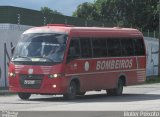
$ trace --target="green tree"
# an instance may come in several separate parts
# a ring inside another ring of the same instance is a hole
[[[53,10],[47,7],[41,7],[41,10],[40,11],[44,14],[48,14],[46,15],[51,14],[55,14],[64,15],[56,10]]]
[[[125,16],[128,23],[130,25],[137,27],[142,27],[145,31],[145,29],[149,30],[147,29],[153,30],[157,29],[158,23],[158,14],[157,10],[158,0],[132,0],[132,1],[127,7],[126,9],[125,7],[125,14],[126,14]]]
[[[86,2],[81,4],[77,7],[77,9],[73,14],[74,17],[78,17],[87,19],[88,20],[93,20],[97,19],[98,15],[97,11],[96,10],[96,6],[95,8],[94,4]]]
[[[74,12],[74,16],[76,16],[82,18],[91,19],[99,21],[109,22],[113,24],[118,25],[120,24],[129,27],[140,27],[144,29],[149,29],[154,30],[158,28],[158,12],[157,8],[158,2],[160,0],[95,0],[95,2],[93,3],[84,3],[78,6],[76,11]]]

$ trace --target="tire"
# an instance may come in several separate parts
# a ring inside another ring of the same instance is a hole
[[[65,94],[63,94],[63,96],[65,99],[72,100],[76,98],[77,91],[77,87],[76,83],[72,81],[69,86],[68,89],[67,93]]]
[[[123,91],[123,82],[120,78],[118,81],[117,88],[115,89],[114,90],[115,95],[118,96],[122,95]]]
[[[118,96],[122,95],[123,91],[123,81],[120,79],[119,78],[117,85],[118,86],[114,89],[111,89],[107,90],[107,95],[112,96]]]
[[[110,89],[106,90],[108,96],[113,96],[114,94],[114,89]]]
[[[18,93],[19,98],[23,100],[28,100],[30,98],[31,94],[29,93]]]
[[[83,96],[84,96],[86,92],[80,92],[76,95]]]

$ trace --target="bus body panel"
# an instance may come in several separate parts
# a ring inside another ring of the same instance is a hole
[[[91,59],[81,59],[75,60],[66,65],[66,70],[65,72],[67,77],[74,77],[74,76],[79,78],[81,86],[80,86],[82,91],[93,90],[98,90],[103,89],[114,88],[116,87],[116,83],[121,76],[125,76],[126,78],[126,85],[131,85],[143,82],[145,81],[145,74],[146,73],[142,74],[141,79],[142,80],[138,81],[137,76],[137,71],[143,70],[144,72],[145,70],[145,66],[137,68],[137,64],[136,57],[123,57],[121,58],[115,58]],[[141,61],[145,61],[145,57],[141,57]],[[84,68],[88,66],[86,65],[89,65],[89,68]]]

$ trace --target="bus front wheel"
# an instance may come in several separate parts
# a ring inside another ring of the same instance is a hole
[[[69,99],[70,100],[75,99],[77,91],[77,86],[75,82],[73,81],[72,81],[69,86],[68,89],[67,93],[65,94],[63,94],[63,96],[65,99]]]
[[[19,98],[23,100],[28,100],[30,98],[31,94],[29,93],[18,93]]]

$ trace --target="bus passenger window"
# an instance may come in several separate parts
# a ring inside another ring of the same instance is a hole
[[[80,57],[80,53],[79,40],[77,39],[72,39],[70,43],[69,52],[68,57],[70,58],[68,59],[79,58]]]
[[[135,55],[142,56],[140,55],[145,55],[145,49],[144,44],[142,39],[134,39],[133,41],[134,43]]]
[[[100,39],[95,39],[92,41],[93,49],[93,57],[106,57],[107,55],[106,41],[106,39],[104,39],[98,38]]]
[[[108,55],[110,57],[114,57],[121,56],[121,50],[120,39],[108,39],[107,41]]]
[[[132,39],[121,39],[122,55],[123,56],[134,56],[134,50],[133,43]]]
[[[91,43],[90,39],[88,38],[84,38],[80,40],[81,48],[82,59],[83,58],[91,58],[92,56]]]

